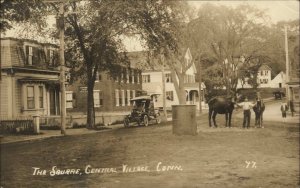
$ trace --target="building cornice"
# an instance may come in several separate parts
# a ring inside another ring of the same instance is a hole
[[[48,70],[42,69],[35,69],[31,68],[21,67],[9,66],[11,67],[1,67],[1,70],[10,70],[20,72],[33,72],[53,74],[60,74],[60,71],[50,70],[46,69]]]

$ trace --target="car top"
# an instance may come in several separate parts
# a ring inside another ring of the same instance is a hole
[[[145,96],[141,96],[130,99],[130,101],[144,100],[151,100],[151,97],[148,95],[143,95]]]

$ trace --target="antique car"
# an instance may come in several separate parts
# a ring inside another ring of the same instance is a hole
[[[285,98],[285,93],[281,91],[277,91],[273,92],[273,95],[275,99],[279,99],[280,101],[284,96]]]
[[[134,123],[140,126],[141,125],[148,126],[150,121],[155,121],[158,125],[161,121],[159,110],[154,108],[154,103],[151,97],[152,96],[145,95],[147,96],[142,96],[136,97],[130,100],[133,106],[131,113],[124,118],[124,126],[127,127],[128,127]]]

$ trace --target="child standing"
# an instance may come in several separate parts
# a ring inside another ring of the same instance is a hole
[[[282,102],[281,105],[282,118],[282,122],[286,122],[286,113],[288,110],[288,106],[286,102]]]

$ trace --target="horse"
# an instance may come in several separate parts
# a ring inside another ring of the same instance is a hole
[[[255,105],[253,106],[253,110],[255,114],[255,127],[257,124],[259,128],[263,128],[262,122],[263,120],[263,113],[265,109],[265,105],[264,104],[261,100],[257,100]]]
[[[232,112],[233,112],[235,103],[233,102],[231,97],[229,98],[218,96],[219,97],[215,97],[208,101],[209,111],[209,117],[208,115],[209,121],[209,127],[212,127],[211,122],[211,118],[213,118],[213,122],[215,127],[217,127],[216,121],[215,119],[217,114],[225,114],[226,122],[226,127],[227,127],[231,128],[231,124]]]

